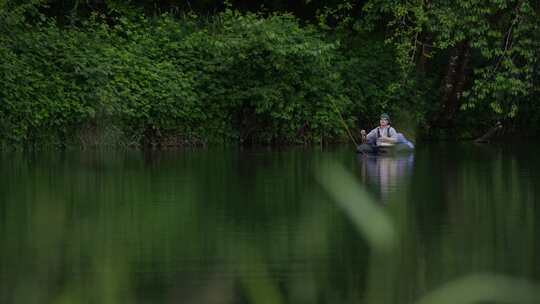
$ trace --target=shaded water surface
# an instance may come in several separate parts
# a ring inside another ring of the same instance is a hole
[[[509,147],[462,145],[421,146],[414,155],[382,158],[359,157],[346,148],[323,151],[299,149],[280,151],[262,150],[240,151],[236,150],[155,152],[75,152],[3,153],[0,157],[0,303],[402,303],[409,303],[447,282],[471,273],[497,273],[540,282],[540,147]],[[329,159],[340,163],[356,177],[356,185],[367,189],[373,199],[392,219],[400,242],[391,258],[370,256],[370,249],[345,212],[337,206],[321,188],[314,177],[315,167]]]

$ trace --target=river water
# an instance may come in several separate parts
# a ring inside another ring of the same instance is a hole
[[[0,303],[391,303],[412,303],[438,288],[472,274],[498,274],[536,284],[540,279],[540,146],[523,145],[487,146],[468,144],[420,145],[414,154],[394,157],[359,157],[347,147],[327,149],[220,149],[152,152],[82,151],[15,153],[0,153]],[[372,204],[390,218],[398,241],[391,254],[377,255],[350,215],[334,201],[317,177],[319,164],[326,162],[337,163],[352,175],[353,186],[366,191]]]

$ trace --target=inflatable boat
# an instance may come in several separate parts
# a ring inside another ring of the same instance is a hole
[[[383,143],[373,144],[365,143],[357,146],[357,152],[362,154],[379,155],[389,155],[398,154],[411,153],[414,149],[414,144],[406,139],[403,135],[399,134],[397,143]]]

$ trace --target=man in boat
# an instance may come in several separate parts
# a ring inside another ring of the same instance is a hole
[[[356,148],[359,153],[377,154],[387,152],[387,148],[391,148],[395,151],[410,151],[414,149],[414,145],[404,137],[401,133],[397,133],[395,129],[390,126],[390,118],[388,114],[384,113],[380,116],[379,126],[366,134],[365,130],[361,130],[362,144]]]
[[[394,128],[390,126],[390,118],[388,114],[384,113],[380,117],[379,126],[370,131],[366,136],[366,130],[361,130],[362,142],[367,142],[370,146],[375,147],[387,145],[391,145],[397,143],[398,139],[398,134]]]

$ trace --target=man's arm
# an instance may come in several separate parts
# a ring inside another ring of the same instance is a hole
[[[378,139],[377,138],[377,129],[379,128],[375,128],[369,132],[366,137],[366,139],[369,141]]]

